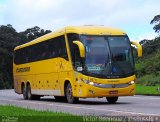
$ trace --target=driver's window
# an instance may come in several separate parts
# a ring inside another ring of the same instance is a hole
[[[69,45],[70,51],[72,62],[74,68],[77,69],[77,67],[83,66],[81,64],[81,62],[80,53],[77,45],[74,44],[73,41],[80,40],[79,35],[74,33],[68,33],[67,36]]]
[[[79,67],[82,67],[81,62],[80,52],[78,46],[76,45],[74,45],[74,66],[76,70],[78,66]]]

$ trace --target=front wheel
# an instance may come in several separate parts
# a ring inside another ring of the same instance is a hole
[[[72,88],[70,83],[68,83],[66,87],[66,88],[65,92],[66,90],[65,94],[66,92],[66,96],[68,103],[69,103],[73,104],[78,102],[78,98],[74,97],[73,95]]]
[[[107,100],[109,104],[113,104],[117,102],[116,101],[118,100],[118,97],[106,97]]]

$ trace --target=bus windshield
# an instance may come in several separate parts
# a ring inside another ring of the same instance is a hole
[[[80,37],[82,42],[85,46],[86,55],[85,60],[85,65],[84,63],[85,69],[84,67],[84,72],[91,76],[93,76],[103,78],[117,78],[131,76],[129,75],[134,74],[134,64],[133,57],[131,49],[131,45],[128,37],[126,36],[101,36],[85,35],[81,35]]]

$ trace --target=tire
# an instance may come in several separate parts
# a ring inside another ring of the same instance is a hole
[[[115,104],[118,99],[118,97],[106,97],[107,100],[109,104]]]
[[[54,96],[55,100],[58,101],[66,101],[66,97],[64,96]]]
[[[72,87],[70,83],[68,83],[66,87],[65,92],[66,98],[68,103],[73,104],[78,102],[78,98],[77,98],[73,96]]]
[[[39,100],[40,98],[40,96],[38,95],[32,95],[31,90],[30,84],[28,84],[27,87],[27,96],[28,100]]]
[[[22,92],[24,100],[27,100],[27,92],[25,86],[26,85],[22,85]]]
[[[28,100],[32,100],[32,97],[30,84],[27,84],[27,94]]]

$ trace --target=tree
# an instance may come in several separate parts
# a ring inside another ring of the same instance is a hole
[[[51,32],[52,31],[48,30],[40,29],[40,27],[36,26],[35,27],[26,29],[24,32],[20,32],[21,37],[22,41],[21,43],[25,43],[33,40],[39,37]]]
[[[156,31],[154,32],[160,33],[160,15],[156,15],[151,21],[150,24],[154,24],[156,25],[152,28]]]
[[[12,53],[15,46],[19,45],[19,41],[17,40],[20,40],[19,34],[16,31],[12,26],[12,25],[7,24],[9,25],[4,26],[6,25],[1,25],[0,28],[0,82],[1,86],[0,84],[0,89],[2,88],[6,88],[11,87],[12,81],[13,81],[12,76],[12,67],[13,53]]]
[[[48,30],[41,29],[37,26],[36,26],[32,28],[26,29],[26,31],[18,33],[12,26],[13,25],[7,24],[9,25],[0,25],[0,89],[9,88],[11,88],[13,84],[13,75],[12,71],[13,57],[13,51],[15,47],[21,44],[25,43],[41,36],[50,32],[52,31]]]

